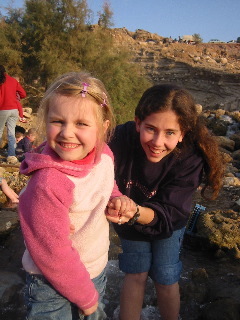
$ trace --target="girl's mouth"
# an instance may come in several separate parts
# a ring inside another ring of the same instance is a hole
[[[62,148],[69,149],[74,149],[80,146],[78,145],[80,144],[68,143],[59,142],[59,144]]]
[[[152,152],[154,154],[158,155],[164,152],[166,150],[151,148],[153,147],[148,146],[151,153]]]

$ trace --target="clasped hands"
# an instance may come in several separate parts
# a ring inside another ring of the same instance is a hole
[[[127,222],[133,217],[137,210],[137,206],[134,201],[129,198],[126,196],[120,196],[118,197],[112,198],[108,203],[106,210],[106,216],[108,220],[114,223],[118,223],[119,225],[123,224]]]

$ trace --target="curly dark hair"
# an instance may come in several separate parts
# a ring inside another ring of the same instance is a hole
[[[146,90],[142,96],[135,110],[135,115],[141,122],[152,113],[162,112],[169,110],[173,111],[178,117],[179,124],[181,129],[184,134],[183,145],[187,147],[190,143],[196,145],[200,150],[205,160],[204,175],[204,186],[201,192],[203,197],[207,198],[205,191],[208,189],[212,192],[210,199],[214,199],[217,197],[222,186],[225,168],[223,157],[220,151],[216,138],[210,133],[205,124],[202,117],[197,113],[195,101],[191,94],[186,90],[175,85],[167,84],[162,85],[156,85]]]
[[[3,65],[0,65],[0,84],[3,84],[5,82],[6,78],[5,74],[6,72],[6,71]]]

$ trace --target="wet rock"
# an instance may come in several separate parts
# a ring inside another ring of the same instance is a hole
[[[193,300],[199,304],[201,304],[207,301],[208,293],[209,290],[208,275],[205,269],[203,268],[192,270],[191,279],[185,286],[181,288],[181,295],[184,300],[186,304]]]
[[[16,288],[19,284],[23,286],[24,283],[20,276],[19,277],[16,273],[5,271],[1,271],[0,274],[0,300],[2,304],[4,304],[9,303],[14,295]]]
[[[0,237],[3,237],[10,233],[12,230],[19,226],[19,220],[17,212],[13,211],[6,210],[2,210],[1,212],[0,210]]]
[[[240,320],[239,304],[235,302],[231,299],[222,299],[220,300],[208,303],[204,308],[201,315],[199,319],[202,320]]]

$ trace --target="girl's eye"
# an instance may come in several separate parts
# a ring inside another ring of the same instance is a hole
[[[150,132],[154,132],[154,128],[152,127],[146,127],[146,130]]]
[[[63,122],[64,121],[58,120],[52,120],[51,123],[62,124]]]
[[[174,131],[168,131],[167,130],[166,135],[169,135],[170,136],[175,134]]]
[[[77,126],[87,126],[87,124],[80,122],[79,123],[78,121]]]

